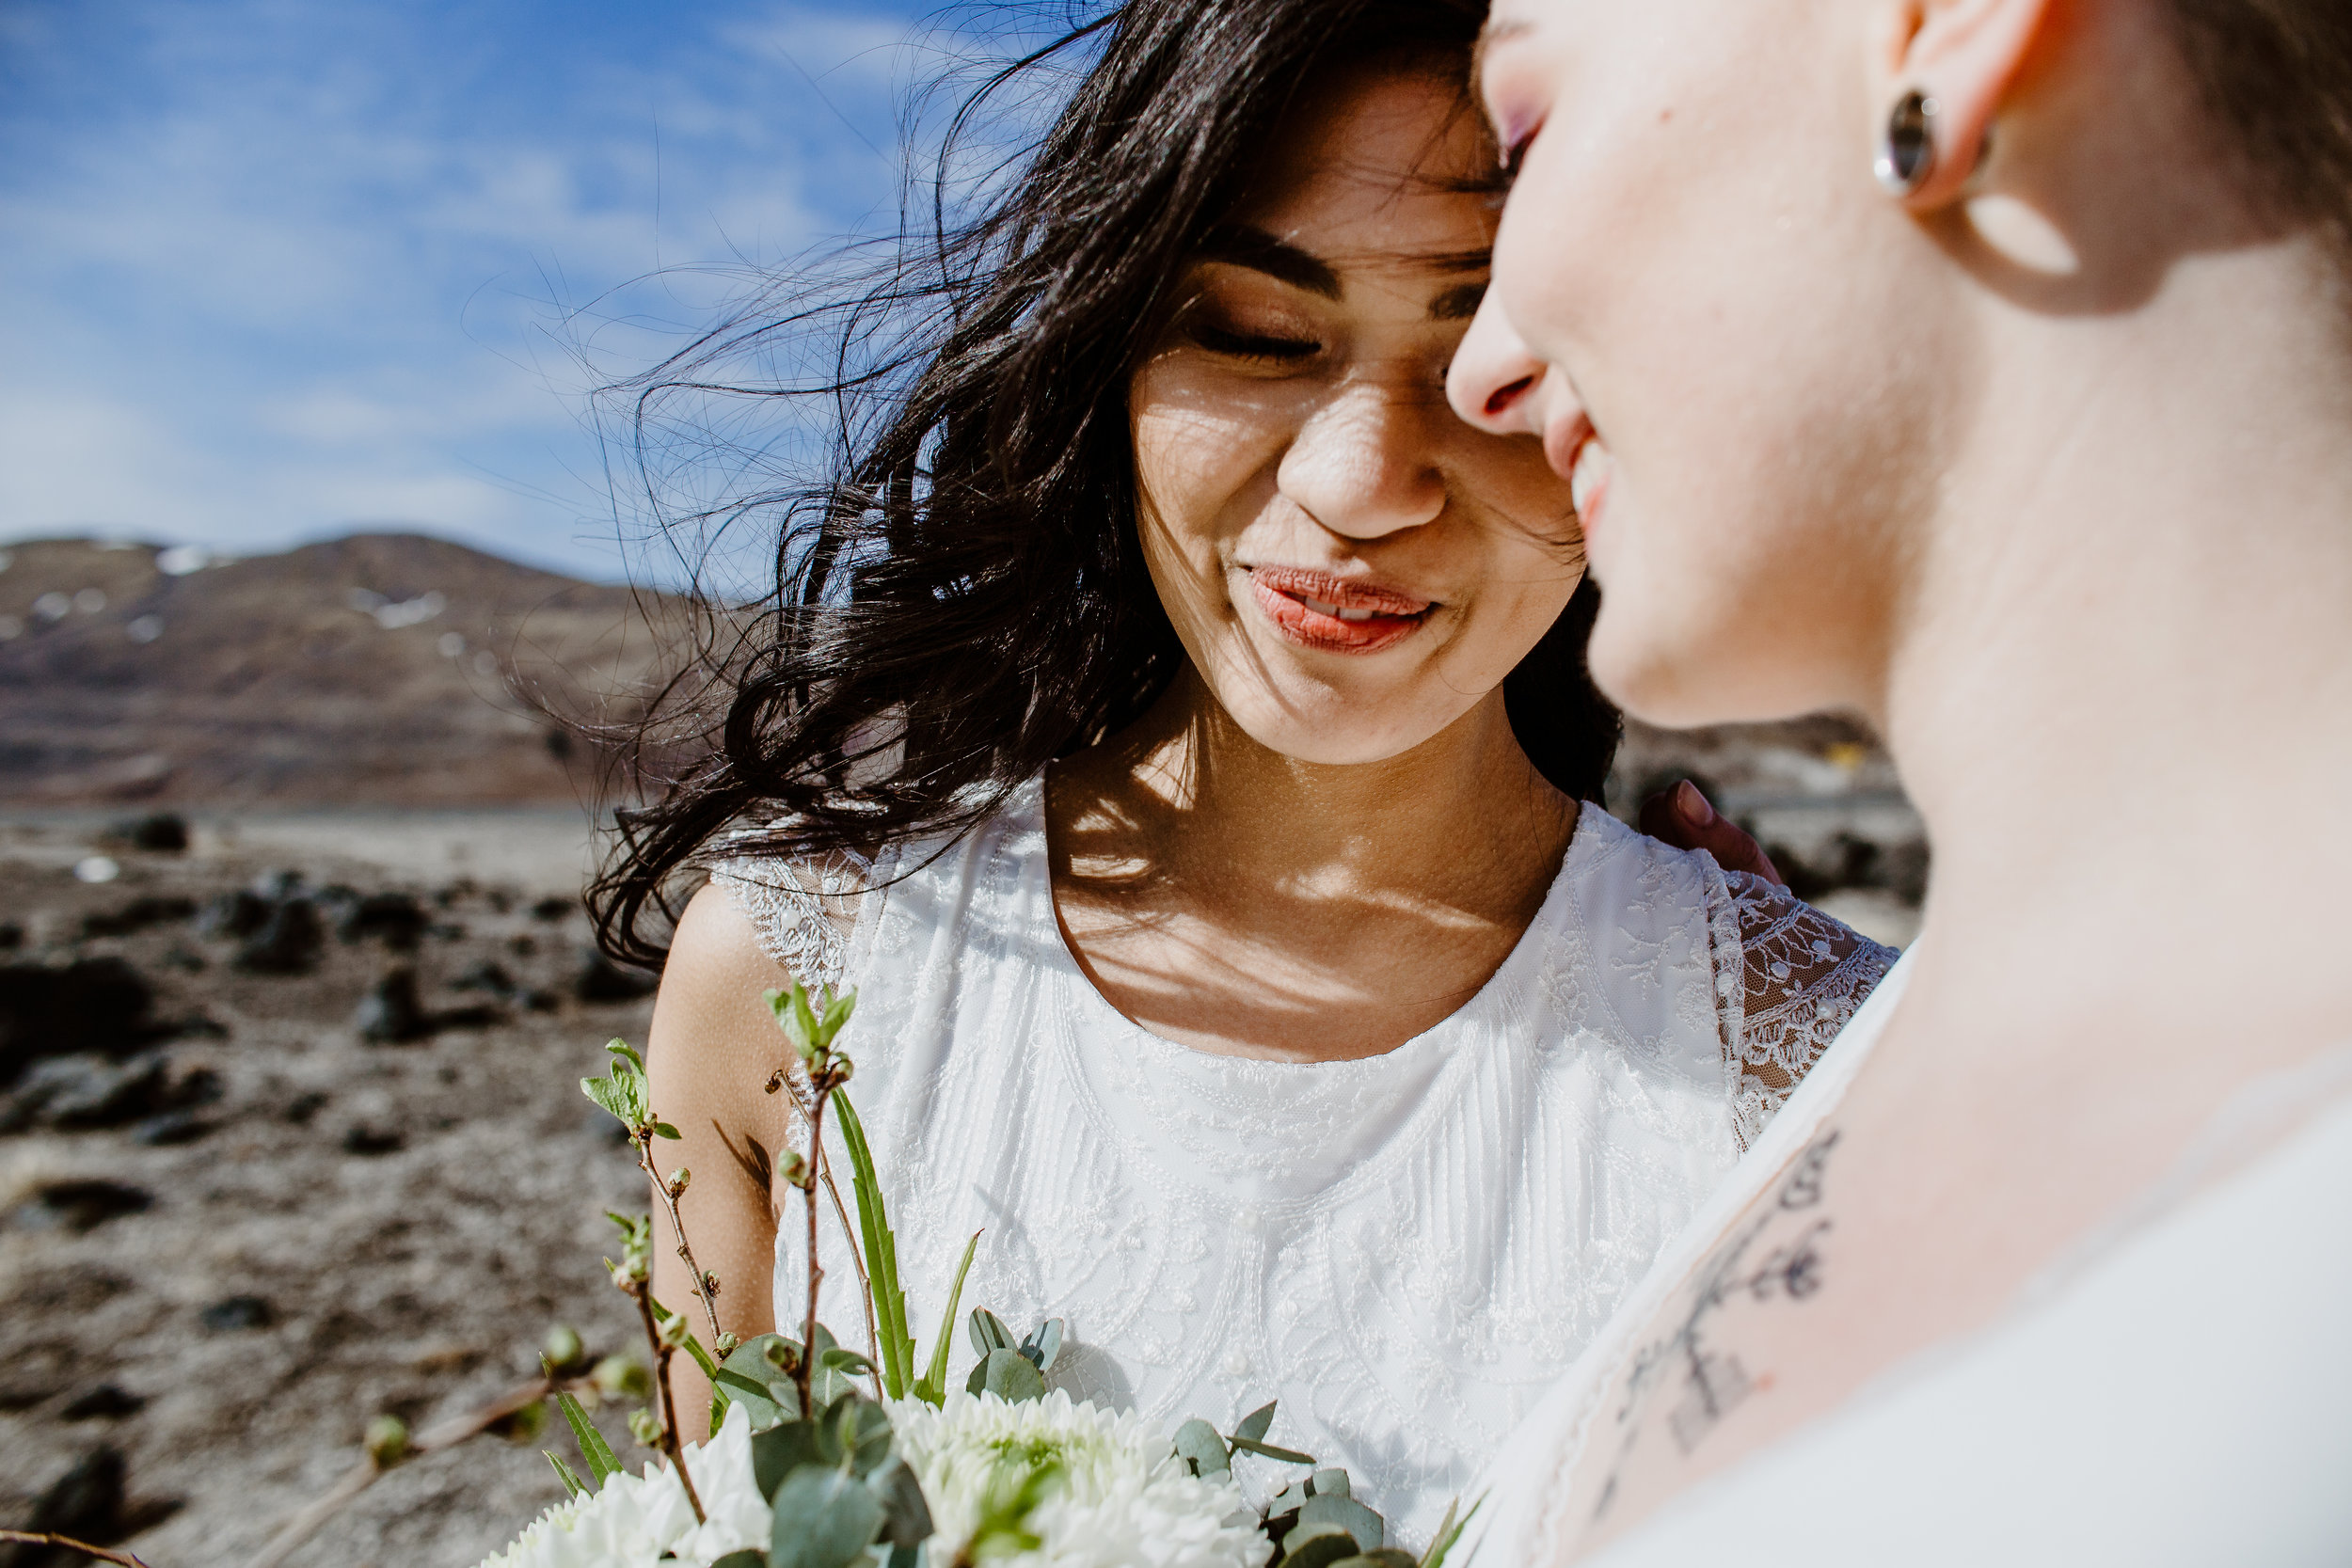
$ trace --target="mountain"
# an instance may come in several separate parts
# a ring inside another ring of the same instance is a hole
[[[192,549],[46,539],[0,548],[0,802],[23,806],[135,801],[196,805],[347,805],[438,806],[575,802],[588,784],[572,731],[544,711],[630,713],[658,651],[635,593],[529,568],[459,545],[414,534],[357,535],[273,555],[215,562]]]

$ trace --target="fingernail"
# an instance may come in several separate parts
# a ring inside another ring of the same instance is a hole
[[[1716,813],[1702,792],[1689,780],[1683,780],[1677,786],[1677,809],[1686,819],[1696,826],[1708,826],[1715,820]]]

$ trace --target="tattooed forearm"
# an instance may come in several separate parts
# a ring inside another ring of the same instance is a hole
[[[1779,1299],[1801,1303],[1820,1291],[1825,1279],[1820,1243],[1834,1222],[1822,1217],[1804,1218],[1824,1203],[1824,1169],[1840,1135],[1833,1131],[1817,1139],[1797,1158],[1763,1211],[1741,1223],[1698,1272],[1684,1311],[1666,1335],[1645,1345],[1633,1358],[1615,1414],[1621,1441],[1593,1513],[1597,1521],[1606,1513],[1617,1493],[1619,1479],[1634,1449],[1644,1413],[1655,1396],[1678,1390],[1680,1396],[1664,1413],[1664,1425],[1686,1457],[1757,1386],[1737,1356],[1708,1345],[1706,1332],[1724,1305],[1742,1295],[1758,1305]],[[1772,1232],[1774,1243],[1755,1257]]]

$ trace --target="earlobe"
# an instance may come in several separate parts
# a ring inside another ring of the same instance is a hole
[[[1963,198],[1990,150],[1993,125],[2042,30],[2051,0],[1900,0],[1883,14],[1878,101],[1883,104],[1872,155],[1873,171],[1883,188],[1915,211],[1934,210]]]

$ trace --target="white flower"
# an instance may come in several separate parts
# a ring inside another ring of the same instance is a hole
[[[1263,1568],[1272,1549],[1238,1488],[1230,1481],[1200,1480],[1173,1454],[1168,1436],[1140,1416],[1101,1411],[1057,1389],[1041,1401],[1009,1403],[993,1394],[950,1393],[943,1410],[911,1400],[890,1405],[898,1450],[919,1478],[938,1534],[930,1544],[932,1562],[952,1562],[971,1538],[992,1482],[1009,1464],[1019,1469],[1053,1462],[1060,1478],[1026,1520],[1026,1530],[1041,1539],[1039,1548],[1007,1560],[1007,1568]]]
[[[503,1551],[485,1560],[481,1568],[706,1568],[716,1559],[747,1546],[766,1551],[771,1536],[771,1510],[757,1489],[752,1465],[749,1414],[739,1404],[729,1409],[721,1431],[707,1445],[687,1447],[684,1455],[707,1520],[697,1527],[680,1483],[664,1463],[649,1462],[640,1477],[622,1472],[607,1477],[600,1490],[553,1505]]]

